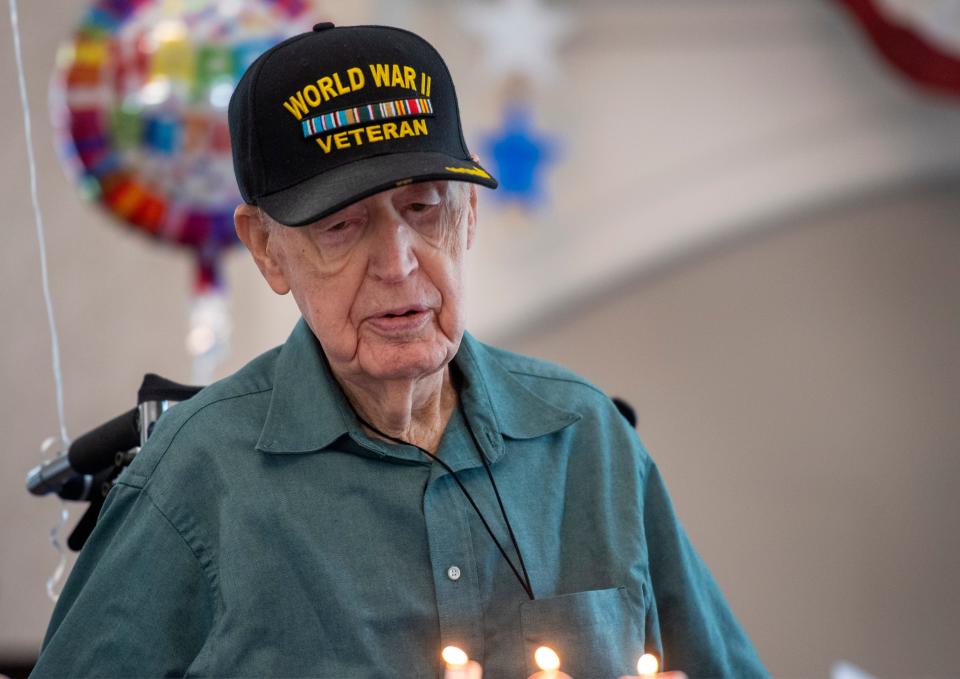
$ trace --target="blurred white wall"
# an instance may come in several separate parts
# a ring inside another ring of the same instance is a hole
[[[882,67],[853,26],[830,3],[781,0],[649,0],[561,6],[577,12],[576,30],[560,56],[561,80],[535,89],[539,124],[564,139],[563,159],[549,176],[553,205],[532,219],[498,208],[488,195],[482,198],[480,238],[469,269],[471,328],[483,337],[561,361],[639,406],[642,436],[664,468],[680,513],[772,670],[779,676],[823,675],[830,660],[847,656],[881,676],[950,675],[945,636],[959,627],[943,603],[959,599],[947,581],[957,553],[943,522],[959,515],[948,494],[959,435],[948,417],[956,400],[957,208],[948,183],[910,189],[960,171],[960,105],[919,94]],[[54,300],[61,337],[68,428],[74,436],[131,406],[144,371],[190,381],[184,342],[192,263],[186,255],[127,232],[79,197],[60,169],[47,130],[46,93],[56,45],[70,34],[87,3],[39,1],[20,4]],[[7,447],[0,460],[0,655],[33,653],[51,612],[42,585],[56,563],[46,536],[59,511],[55,502],[28,497],[22,477],[40,459],[39,441],[57,432],[47,328],[43,307],[9,27],[5,13],[0,22],[0,191],[5,217],[0,316],[4,323],[0,425]],[[337,22],[389,21],[420,31],[444,53],[457,81],[468,141],[498,126],[499,86],[484,70],[478,43],[457,21],[457,4],[384,2],[326,3]],[[226,262],[235,322],[234,352],[220,371],[224,375],[284,338],[298,315],[290,300],[274,297],[239,251]]]
[[[508,348],[549,358],[592,378],[606,392],[627,398],[637,409],[639,435],[662,469],[680,517],[775,677],[826,676],[831,662],[845,657],[879,677],[957,677],[954,648],[960,621],[960,492],[960,417],[960,223],[960,175],[938,184],[875,192],[777,222],[771,232],[737,240],[595,294],[522,331],[497,339]]]

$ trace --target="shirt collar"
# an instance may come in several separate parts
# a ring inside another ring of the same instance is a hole
[[[319,344],[307,323],[301,319],[280,351],[275,367],[274,386],[267,415],[256,448],[266,453],[298,453],[318,451],[330,445],[345,434],[371,442],[361,431],[353,410],[333,376]],[[552,405],[529,390],[491,354],[490,349],[465,332],[454,362],[463,378],[459,395],[468,423],[489,461],[494,462],[504,453],[503,438],[530,439],[557,431],[580,419],[579,415]],[[391,447],[372,440],[374,452],[389,455]]]
[[[555,432],[581,419],[579,415],[551,404],[525,387],[492,353],[488,347],[474,338],[470,333],[465,333],[455,361],[464,378],[464,388],[459,392],[471,424],[480,424],[493,430],[496,434],[515,439],[530,439]]]
[[[317,340],[305,320],[301,318],[279,353],[275,366],[274,383],[269,408],[256,448],[261,451],[271,453],[296,453],[316,451],[326,447],[351,430],[344,411],[352,411],[342,391],[333,377]]]

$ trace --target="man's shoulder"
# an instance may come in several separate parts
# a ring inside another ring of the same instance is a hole
[[[617,454],[629,450],[634,451],[634,455],[624,457],[646,468],[652,461],[634,429],[607,393],[584,377],[562,366],[544,359],[521,354],[473,340],[475,350],[484,354],[482,361],[487,362],[494,379],[500,371],[501,389],[496,396],[505,396],[497,406],[525,405],[532,402],[516,395],[518,388],[532,395],[535,401],[545,402],[559,411],[577,416],[570,423],[569,433],[583,448],[594,451],[593,459],[600,459],[596,454],[599,450]]]
[[[243,397],[271,390],[273,386],[275,363],[284,345],[279,345],[257,356],[235,372],[205,387],[194,397],[176,406],[193,414],[214,403]]]
[[[239,440],[249,441],[259,430],[265,416],[273,386],[274,366],[282,346],[278,346],[260,355],[232,374],[205,387],[192,397],[173,406],[160,417],[147,442],[121,480],[130,485],[143,485],[156,471],[161,464],[179,466],[189,464],[213,451],[236,446]],[[164,463],[171,449],[189,448],[189,457],[174,454],[175,459]]]
[[[542,358],[522,354],[475,340],[478,347],[526,388],[549,401],[560,399],[567,404],[576,403],[609,405],[609,399],[603,390],[582,376],[565,367]]]
[[[221,404],[225,404],[272,391],[276,359],[282,348],[282,344],[267,351],[252,360],[235,372],[205,387],[193,397],[174,406],[163,416],[164,428],[158,428],[156,435],[160,437],[169,436],[173,427],[179,427],[194,419],[208,417],[210,408]],[[238,402],[234,407],[243,407]]]

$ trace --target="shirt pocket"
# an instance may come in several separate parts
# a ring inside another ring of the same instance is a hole
[[[644,648],[642,611],[635,611],[628,598],[625,587],[586,591],[543,599],[526,601],[521,604],[521,624],[525,647],[528,675],[538,671],[533,658],[535,649],[541,646],[548,646],[556,651],[561,660],[561,669],[576,679],[612,679],[632,672]]]

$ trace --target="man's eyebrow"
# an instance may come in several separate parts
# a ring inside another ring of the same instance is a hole
[[[406,192],[411,191],[421,190],[429,188],[437,188],[439,191],[439,186],[440,182],[436,180],[426,181],[412,183],[402,188],[401,190]]]
[[[434,181],[432,182],[419,182],[403,188],[398,191],[397,195],[403,198],[411,196],[420,196],[435,191],[438,196],[444,199],[452,194],[449,190],[444,190],[439,184],[439,182]]]

